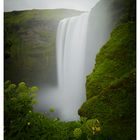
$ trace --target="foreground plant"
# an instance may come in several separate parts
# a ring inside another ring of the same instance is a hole
[[[88,120],[87,118],[83,118],[82,117],[80,121],[67,122],[63,122],[56,118],[55,119],[43,114],[39,113],[33,111],[33,104],[37,103],[36,102],[35,99],[36,93],[38,90],[38,88],[34,86],[32,87],[28,87],[24,82],[20,82],[18,85],[14,84],[9,81],[5,81],[4,94],[4,113],[5,117],[4,121],[5,139],[8,140],[26,140],[24,139],[31,140],[70,140],[68,139],[75,140],[75,139],[84,140],[91,139],[99,133],[96,132],[100,130],[99,121],[94,119]],[[50,111],[53,112],[55,111],[54,108],[50,108]]]

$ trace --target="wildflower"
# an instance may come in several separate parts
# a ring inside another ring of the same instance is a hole
[[[92,127],[92,130],[95,131],[95,127]]]
[[[31,109],[30,111],[29,109],[29,113],[32,113]]]
[[[94,136],[96,129],[95,131],[95,127],[91,127],[93,134]]]
[[[87,119],[86,125],[87,127],[93,134],[94,135],[100,132],[101,130],[100,126],[100,122],[96,119],[89,119],[88,121]]]
[[[28,122],[27,125],[30,125],[30,122]]]
[[[100,132],[101,130],[101,128],[100,127],[96,127],[96,132]]]

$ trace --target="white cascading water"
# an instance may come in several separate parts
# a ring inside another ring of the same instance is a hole
[[[85,73],[85,58],[87,34],[87,30],[89,13],[85,13],[78,16],[69,18],[61,20],[58,27],[57,34],[57,61],[58,81],[58,87],[59,91],[60,101],[62,104],[60,109],[61,113],[61,117],[60,118],[67,121],[71,120],[75,120],[79,119],[78,112],[78,110],[83,102],[86,100],[85,87],[86,76]]]
[[[86,96],[85,89],[86,75],[88,75],[93,69],[95,62],[96,55],[99,51],[99,50],[105,43],[108,39],[112,30],[115,26],[121,16],[122,8],[115,8],[113,3],[107,0],[101,0],[89,13],[85,13],[80,15],[76,17],[68,18],[61,20],[58,27],[57,36],[57,42],[56,46],[57,52],[57,57],[58,87],[50,86],[49,85],[42,87],[38,95],[37,99],[38,103],[35,107],[35,111],[45,112],[49,115],[53,117],[57,117],[65,121],[79,120],[78,112],[77,112],[81,105],[85,100]],[[55,108],[55,112],[49,114],[49,108]]]

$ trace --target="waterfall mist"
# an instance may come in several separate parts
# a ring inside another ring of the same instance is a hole
[[[87,40],[86,57],[86,64],[85,69],[86,67],[86,73],[87,75],[91,73],[94,67],[95,63],[96,55],[99,51],[102,46],[106,43],[110,36],[110,34],[118,22],[121,16],[123,9],[124,6],[120,3],[122,2],[117,2],[117,3],[113,0],[101,0],[95,5],[97,6],[93,7],[90,13],[89,18],[88,28],[87,35]]]
[[[86,76],[85,73],[85,52],[86,47],[87,31],[88,19],[89,13],[85,13],[78,16],[64,19],[59,22],[57,33],[56,47],[57,63],[57,72],[58,86],[56,87],[44,87],[39,94],[38,99],[37,99],[39,104],[35,107],[38,110],[45,112],[47,108],[49,108],[54,107],[56,111],[54,113],[50,113],[51,116],[56,116],[60,118],[61,120],[68,121],[77,120],[79,119],[78,110],[86,98],[85,89]]]
[[[112,30],[115,26],[119,18],[122,11],[123,6],[115,4],[113,0],[111,1],[105,0],[101,0],[89,13],[85,13],[78,16],[64,19],[59,22],[57,34],[57,38],[56,42],[57,42],[56,48],[57,60],[57,71],[58,87],[46,87],[41,89],[43,90],[39,93],[38,100],[37,98],[39,104],[37,106],[39,111],[45,112],[49,107],[54,107],[56,111],[50,115],[59,117],[62,120],[67,121],[78,120],[79,118],[78,114],[78,110],[83,102],[85,101],[86,97],[86,89],[85,85],[86,81],[86,75],[88,75],[94,67],[96,55],[101,47],[105,44],[109,37]]]
[[[80,16],[70,18],[62,20],[59,24],[58,28],[57,37],[57,56],[58,76],[58,87],[60,91],[61,100],[63,104],[61,108],[62,108],[62,115],[63,119],[69,120],[72,119],[77,119],[78,117],[78,112],[77,114],[78,109],[85,100],[85,55],[87,31],[88,19],[88,13],[85,13]]]

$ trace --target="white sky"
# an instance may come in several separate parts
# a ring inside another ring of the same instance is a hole
[[[84,11],[87,11],[91,9],[99,0],[4,0],[4,11],[22,10],[33,9],[54,9],[58,8],[73,9]]]

